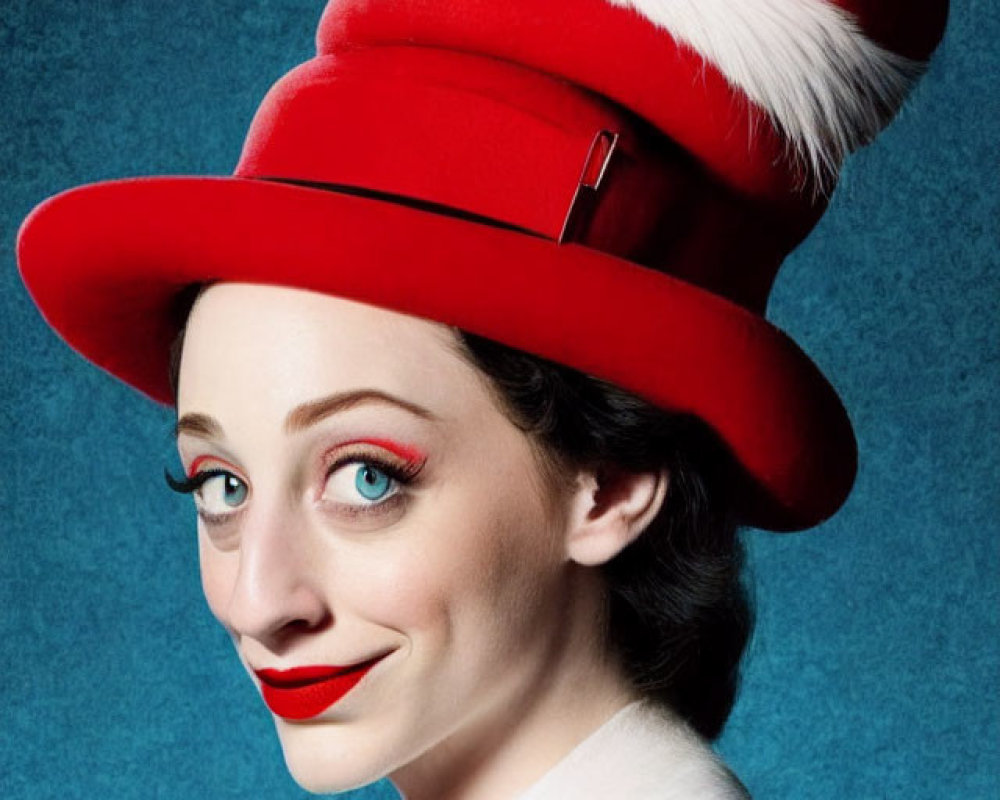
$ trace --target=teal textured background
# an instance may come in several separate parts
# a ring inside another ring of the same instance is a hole
[[[828,212],[812,236],[785,264],[768,313],[810,353],[838,387],[856,425],[862,458],[855,491],[839,516],[810,533],[786,536],[747,532],[759,622],[747,659],[743,692],[719,748],[758,798],[996,798],[1000,793],[1000,528],[998,370],[1000,104],[998,100],[1000,13],[992,0],[958,0],[931,69],[903,113],[876,144],[851,159]],[[250,117],[271,81],[311,54],[320,0],[178,2],[6,0],[0,4],[0,461],[0,666],[7,681],[0,698],[0,796],[7,798],[303,798],[285,771],[271,721],[200,596],[191,508],[162,485],[162,467],[175,464],[168,414],[84,363],[45,327],[17,278],[12,246],[19,222],[38,200],[77,183],[146,173],[225,173],[231,170]],[[385,785],[351,794],[358,799],[394,796]]]

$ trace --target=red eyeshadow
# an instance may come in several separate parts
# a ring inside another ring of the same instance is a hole
[[[344,443],[345,445],[359,443],[365,443],[380,447],[394,454],[403,459],[408,463],[414,464],[418,464],[425,460],[426,456],[423,452],[415,447],[388,439],[374,438],[365,438],[350,441]]]
[[[210,455],[202,455],[195,458],[192,462],[188,470],[187,477],[192,477],[195,475],[198,468],[204,461],[213,461],[217,462],[224,467],[234,471],[238,471],[236,467],[228,462],[216,456]]]

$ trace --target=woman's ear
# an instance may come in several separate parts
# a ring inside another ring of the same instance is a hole
[[[595,471],[583,471],[578,475],[577,486],[572,495],[566,541],[566,554],[569,559],[585,566],[595,566],[609,561],[643,532],[659,512],[665,499],[669,481],[669,472],[665,469],[658,472],[629,472],[618,468],[603,467]]]

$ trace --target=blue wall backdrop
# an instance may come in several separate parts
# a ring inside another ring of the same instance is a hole
[[[0,663],[6,682],[0,695],[0,796],[7,798],[297,798],[305,795],[286,774],[272,723],[200,597],[191,507],[163,487],[162,468],[175,463],[168,413],[83,363],[48,330],[15,275],[13,244],[19,221],[43,197],[77,183],[143,173],[225,173],[232,169],[249,119],[270,82],[310,54],[321,0],[226,0],[156,3],[137,0],[5,0],[0,6],[0,505]],[[775,288],[769,315],[803,345],[837,385],[856,424],[861,451],[860,474],[852,497],[838,517],[810,533],[782,537],[748,531],[759,624],[747,658],[743,693],[719,748],[758,798],[995,798],[1000,796],[1000,597],[1000,425],[998,377],[1000,109],[998,103],[1000,3],[956,0],[944,43],[909,106],[881,139],[850,161],[826,218],[788,261]],[[351,794],[359,799],[393,796],[385,785]]]

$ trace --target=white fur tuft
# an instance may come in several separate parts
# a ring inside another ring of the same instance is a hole
[[[851,14],[824,0],[607,0],[615,5],[631,8],[701,55],[767,114],[787,140],[795,156],[806,163],[820,191],[834,183],[844,156],[872,139],[892,119],[926,65],[887,50],[867,37]]]

